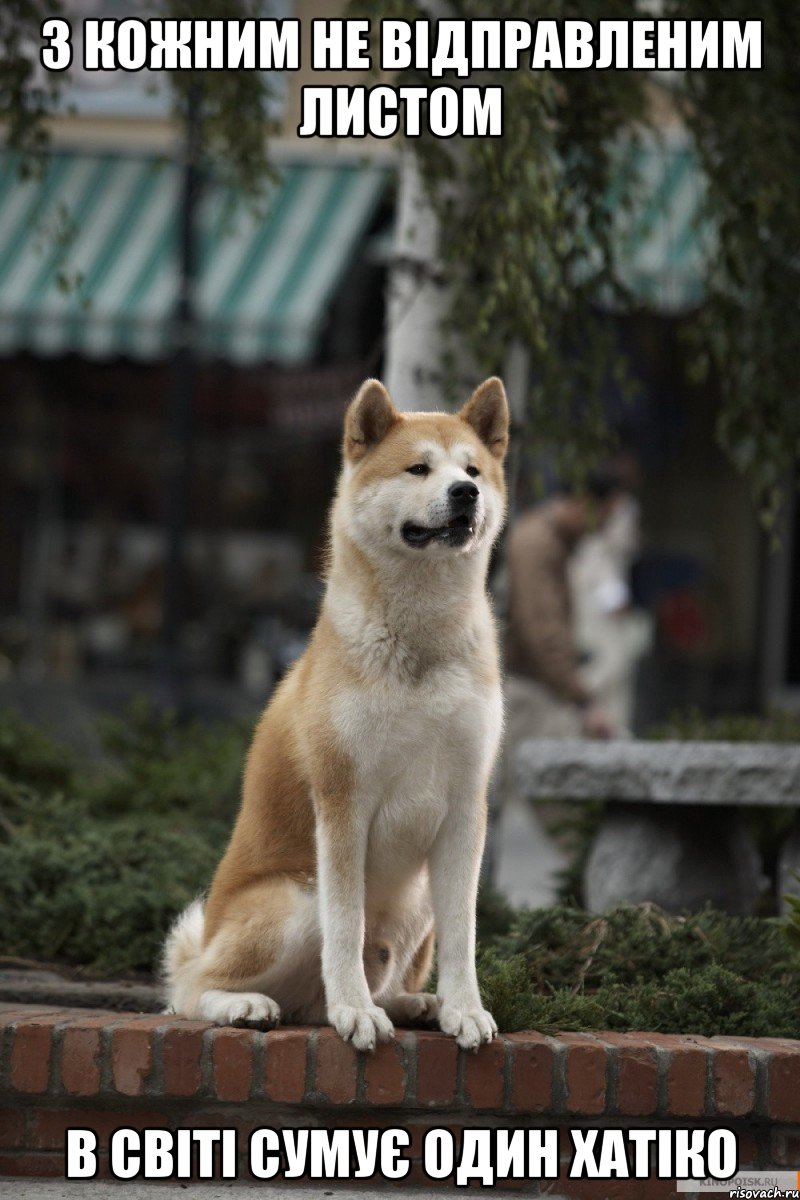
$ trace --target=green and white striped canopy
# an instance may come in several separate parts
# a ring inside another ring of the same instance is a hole
[[[154,159],[59,152],[50,156],[42,175],[24,181],[12,156],[0,158],[0,355],[22,350],[51,356],[71,351],[95,358],[122,355],[150,359],[169,352],[178,278],[178,210],[180,202],[180,171],[175,164]],[[292,364],[314,356],[333,295],[365,234],[387,185],[388,171],[379,167],[336,163],[294,164],[281,169],[280,181],[257,207],[230,188],[213,182],[205,188],[198,216],[200,247],[197,295],[201,352],[243,363],[269,359]]]
[[[42,175],[23,181],[13,156],[0,156],[0,356],[22,350],[51,356],[71,351],[95,358],[122,355],[151,360],[170,350],[178,277],[178,218],[181,174],[175,164],[144,158],[58,152],[51,156]],[[383,166],[335,163],[288,164],[259,208],[228,187],[213,182],[205,188],[199,213],[200,259],[197,298],[202,353],[243,363],[270,359],[288,364],[306,361],[315,354],[331,301],[368,228],[387,185],[389,172]],[[684,137],[629,141],[620,148],[619,179],[634,179],[632,207],[616,212],[616,238],[621,277],[637,302],[667,314],[683,313],[701,303],[711,240],[698,223],[703,181]]]

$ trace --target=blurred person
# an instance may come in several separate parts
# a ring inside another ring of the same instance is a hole
[[[652,642],[652,621],[648,614],[633,606],[630,582],[632,563],[641,546],[640,504],[632,493],[619,496],[604,527],[583,538],[570,562],[570,577],[575,617],[575,636],[581,662],[581,678],[618,731],[631,730],[636,667]]]
[[[617,473],[608,471],[591,475],[585,495],[562,493],[523,513],[510,528],[506,553],[506,577],[508,624],[505,646],[505,729],[502,754],[492,790],[489,842],[485,869],[489,878],[514,906],[536,907],[556,903],[558,874],[567,865],[564,851],[548,830],[540,812],[528,805],[515,782],[515,758],[520,743],[527,738],[613,737],[618,727],[581,674],[575,636],[570,561],[581,542],[593,529],[604,528],[625,488]]]
[[[624,494],[623,482],[617,471],[609,469],[591,474],[585,494],[561,493],[524,513],[510,529],[507,551],[508,623],[505,651],[506,662],[507,746],[524,737],[612,737],[618,728],[581,671],[575,635],[573,595],[569,565],[582,540],[593,530],[603,530]]]

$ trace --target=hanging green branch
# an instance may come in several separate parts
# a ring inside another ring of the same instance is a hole
[[[60,77],[39,71],[37,56],[41,24],[44,19],[61,15],[61,4],[56,0],[51,3],[44,0],[4,0],[0,7],[0,115],[6,147],[22,154],[28,171],[47,146],[46,118],[56,109],[60,94]]]
[[[626,304],[613,233],[614,213],[631,198],[620,192],[614,156],[619,141],[648,118],[654,78],[640,71],[530,71],[523,67],[470,81],[504,86],[504,137],[443,141],[423,137],[412,142],[442,227],[442,262],[454,289],[450,333],[465,339],[474,360],[486,371],[501,369],[508,346],[517,339],[531,349],[534,382],[527,407],[531,436],[560,450],[561,464],[574,478],[606,446],[609,438],[600,392],[611,377],[625,384],[625,365],[598,305],[598,297]],[[712,377],[720,396],[717,426],[720,444],[747,479],[765,523],[773,523],[800,449],[800,406],[796,394],[800,252],[800,79],[797,69],[800,9],[781,0],[764,0],[757,13],[764,23],[763,69],[674,71],[668,78],[707,181],[707,213],[717,240],[705,297],[692,328],[695,367]],[[60,78],[40,80],[35,67],[41,20],[56,13],[50,0],[8,0],[0,9],[0,115],[8,145],[34,156],[46,145],[46,118],[56,107]],[[225,71],[202,74],[204,128],[214,160],[252,192],[268,171],[269,83],[263,72]],[[623,20],[643,15],[633,0],[543,0],[536,17]],[[753,11],[741,0],[666,0],[661,16],[674,19],[749,19]],[[429,16],[420,0],[357,0],[358,11],[373,18]],[[165,0],[165,14],[197,18],[223,15],[207,1]],[[454,18],[486,18],[485,0],[452,0],[448,10]],[[182,112],[195,73],[171,72],[176,111]],[[244,19],[261,14],[257,0],[227,0],[224,16]],[[520,0],[507,0],[502,16],[530,20],[530,8]],[[412,70],[398,84],[431,83]],[[444,336],[443,357],[455,355],[456,340]]]
[[[699,367],[717,378],[721,395],[717,424],[719,443],[748,480],[765,525],[773,526],[786,486],[800,455],[800,402],[797,361],[800,318],[800,79],[798,75],[800,8],[777,0],[766,0],[757,11],[763,21],[764,67],[758,71],[690,71],[682,77],[682,111],[696,147],[707,184],[707,214],[716,232],[717,246],[706,301],[699,313],[693,340]],[[743,0],[717,0],[701,5],[672,0],[663,16],[745,19],[753,14]]]
[[[533,71],[523,69],[473,72],[469,85],[503,87],[503,137],[444,140],[426,136],[412,142],[441,231],[441,259],[452,290],[452,315],[443,332],[443,388],[466,344],[477,365],[484,373],[501,372],[510,345],[517,340],[530,351],[533,382],[528,399],[526,443],[549,449],[562,475],[578,481],[595,458],[607,450],[612,436],[604,415],[601,390],[611,376],[631,386],[607,321],[595,302],[601,291],[620,300],[626,293],[615,269],[612,227],[616,207],[630,200],[623,190],[610,202],[612,186],[620,184],[613,160],[621,134],[646,119],[645,78],[639,72]],[[535,11],[538,18],[626,19],[635,12],[628,0],[592,0],[578,12],[561,0],[547,0]],[[414,20],[431,17],[424,0],[380,5],[380,15]],[[486,18],[485,0],[452,0],[447,13],[455,19]],[[400,86],[460,86],[457,77],[433,78],[411,69],[395,82]],[[503,7],[502,17],[530,20],[530,6],[514,0]],[[379,8],[370,0],[362,0],[357,9],[376,20]]]
[[[193,88],[201,98],[204,150],[217,176],[226,178],[252,196],[258,194],[272,175],[268,152],[269,138],[277,132],[277,124],[271,110],[275,92],[268,72],[255,70],[179,71],[169,72],[169,79],[176,115],[183,116]],[[264,16],[263,0],[226,0],[223,6],[213,0],[165,0],[164,7],[167,16],[180,19],[212,19],[222,17],[242,21]]]
[[[670,86],[672,108],[681,111],[708,185],[705,217],[716,231],[717,244],[704,303],[693,323],[694,367],[713,375],[720,394],[717,428],[720,444],[748,481],[764,522],[772,524],[800,445],[800,408],[795,385],[800,285],[800,83],[797,68],[800,10],[779,0],[767,0],[757,13],[764,21],[764,67],[760,70],[699,70],[671,73],[666,80],[641,71],[506,71],[472,75],[470,82],[504,87],[503,138],[462,139],[454,143],[424,137],[412,143],[442,229],[441,257],[453,287],[451,331],[464,339],[483,370],[500,370],[509,344],[517,338],[531,350],[534,380],[527,413],[531,439],[555,449],[563,471],[574,479],[605,446],[609,435],[599,391],[611,376],[625,384],[625,365],[596,303],[611,296],[618,311],[627,303],[612,226],[614,209],[631,202],[615,167],[615,149],[646,120],[657,90]],[[579,7],[564,0],[548,0],[535,11],[538,18],[625,20],[643,15],[633,0],[588,0]],[[675,19],[747,19],[753,15],[743,0],[672,0],[659,15]],[[359,0],[358,12],[374,17],[428,18],[426,4],[404,0],[388,5]],[[449,0],[448,17],[486,18],[485,0]],[[502,17],[530,20],[530,6],[511,0],[503,6]],[[459,84],[408,71],[397,84]],[[457,351],[445,340],[445,367]]]
[[[215,172],[231,180],[251,195],[258,193],[270,176],[268,141],[277,128],[272,111],[273,85],[267,72],[247,70],[196,71],[176,70],[163,73],[169,89],[174,116],[183,120],[191,92],[201,96],[204,152]],[[7,147],[18,152],[23,171],[33,170],[49,145],[48,120],[62,105],[68,77],[44,71],[38,65],[41,23],[48,18],[66,15],[58,0],[4,0],[0,7],[0,119]],[[263,16],[263,0],[225,0],[223,6],[213,0],[164,0],[160,7],[164,16],[173,18],[250,20]]]

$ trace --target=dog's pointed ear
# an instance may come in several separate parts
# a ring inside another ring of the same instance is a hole
[[[368,451],[379,443],[396,423],[401,420],[400,413],[396,410],[384,385],[376,379],[368,379],[363,383],[348,409],[345,417],[344,448],[345,457],[352,462],[360,460]]]
[[[494,457],[503,460],[508,447],[510,414],[503,382],[498,377],[491,377],[479,386],[466,404],[460,411],[459,416],[472,427]]]

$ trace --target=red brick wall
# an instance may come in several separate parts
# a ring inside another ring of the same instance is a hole
[[[371,1055],[358,1055],[327,1028],[282,1028],[266,1033],[213,1026],[161,1016],[0,1005],[0,1175],[63,1175],[65,1129],[76,1125],[96,1130],[102,1150],[111,1132],[122,1124],[135,1128],[237,1127],[244,1152],[250,1131],[261,1126],[405,1127],[412,1133],[412,1173],[404,1183],[431,1183],[420,1171],[421,1141],[427,1128],[559,1126],[567,1167],[570,1126],[727,1126],[738,1134],[741,1167],[800,1167],[800,1043],[781,1040],[603,1033],[544,1036],[533,1033],[511,1034],[472,1054],[459,1052],[453,1041],[437,1033],[406,1031]],[[546,1185],[550,1192],[577,1198],[648,1200],[675,1195],[669,1180],[594,1182],[565,1179]]]

